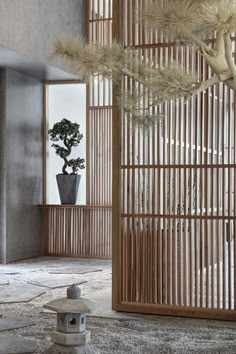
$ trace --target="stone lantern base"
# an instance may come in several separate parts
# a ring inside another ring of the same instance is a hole
[[[47,354],[97,354],[97,353],[90,345],[86,345],[77,347],[72,347],[55,344],[54,343],[48,351]]]

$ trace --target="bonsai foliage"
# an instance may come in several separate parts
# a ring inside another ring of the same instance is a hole
[[[149,109],[153,106],[157,107],[162,103],[169,100],[174,100],[181,97],[190,98],[194,95],[201,92],[218,83],[222,82],[232,89],[236,91],[236,70],[233,38],[236,30],[236,5],[235,0],[154,0],[144,11],[144,25],[151,30],[156,30],[170,34],[175,38],[178,45],[192,44],[205,60],[213,76],[204,81],[186,68],[178,64],[172,63],[162,66],[155,64],[154,60],[144,61],[143,57],[136,48],[124,48],[119,42],[114,42],[109,46],[105,47],[99,44],[94,45],[88,44],[77,38],[60,37],[55,43],[54,54],[64,59],[73,72],[88,79],[93,75],[99,75],[117,82],[123,77],[132,79],[132,92],[122,91],[120,95],[120,103],[123,110],[132,117],[133,121],[142,124],[155,122],[158,116],[151,113],[158,110]]]
[[[62,170],[62,174],[69,174],[66,169],[69,167],[73,169],[71,174],[77,174],[78,170],[85,168],[84,164],[85,160],[80,158],[73,159],[67,160],[72,151],[72,148],[78,146],[83,136],[80,132],[80,124],[74,123],[64,118],[61,121],[54,124],[53,128],[48,131],[50,138],[53,142],[59,142],[59,141],[63,142],[64,146],[57,144],[53,143],[52,146],[56,149],[56,154],[64,160],[64,164]]]

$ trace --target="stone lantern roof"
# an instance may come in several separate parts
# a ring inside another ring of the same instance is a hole
[[[67,290],[67,298],[63,298],[55,300],[52,301],[44,305],[45,308],[58,313],[65,313],[84,314],[89,313],[91,312],[90,308],[94,305],[91,301],[81,298],[80,297],[80,289],[74,284],[69,288]]]
[[[44,305],[45,308],[58,313],[72,313],[76,314],[83,313],[90,313],[91,311],[89,307],[89,305],[90,301],[81,298],[78,300],[70,299],[66,298],[62,298],[62,299],[55,300],[48,303],[49,304]]]

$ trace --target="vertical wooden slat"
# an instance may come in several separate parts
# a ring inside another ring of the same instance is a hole
[[[46,204],[48,201],[48,197],[47,178],[47,174],[48,154],[48,86],[45,82],[43,85],[43,105],[44,109],[43,116],[44,114],[43,121],[43,204]]]
[[[111,237],[109,221],[111,217],[111,207],[81,206],[72,207],[66,206],[43,206],[45,223],[44,227],[45,237],[45,252],[47,255],[70,256],[75,256],[80,257],[82,256],[100,258],[111,258]],[[88,228],[88,225],[93,225],[93,229]]]
[[[120,286],[121,282],[120,263],[120,253],[122,250],[120,247],[120,225],[121,227],[120,210],[121,207],[120,202],[120,112],[116,103],[116,92],[114,86],[113,93],[113,111],[112,150],[112,169],[113,173],[112,178],[112,248],[113,252],[112,263],[113,274],[112,281],[112,308],[115,309],[120,303],[121,299]],[[113,38],[120,39],[120,33],[121,29],[120,25],[120,11],[122,7],[122,1],[117,1],[113,3]]]

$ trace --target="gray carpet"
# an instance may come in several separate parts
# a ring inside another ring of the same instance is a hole
[[[170,353],[187,354],[192,353],[211,354],[236,354],[236,322],[229,322],[167,317],[163,316],[149,317],[145,316],[140,319],[108,319],[89,317],[86,324],[91,333],[91,338],[95,348],[103,354],[149,354]],[[53,289],[45,288],[44,294],[26,303],[0,304],[0,312],[7,318],[27,318],[34,321],[37,325],[4,332],[12,336],[21,336],[26,339],[31,339],[38,345],[34,354],[44,354],[51,345],[51,333],[56,329],[56,313],[43,313],[43,306],[50,301],[66,296],[66,287]],[[19,286],[29,287],[28,283],[43,274],[48,277],[48,271],[59,268],[93,267],[103,270],[97,273],[93,272],[80,277],[88,281],[80,285],[83,297],[88,298],[93,298],[97,301],[103,300],[108,301],[106,289],[111,288],[111,267],[110,262],[101,260],[83,260],[71,259],[70,262],[59,259],[42,259],[25,263],[27,270],[29,264],[31,270],[38,272],[22,272],[21,274],[9,276],[18,293]],[[11,285],[7,285],[8,290]]]
[[[88,326],[92,332],[92,341],[96,347],[101,353],[118,354],[141,354],[176,353],[180,354],[197,353],[213,353],[236,354],[236,324],[229,323],[228,328],[226,323],[219,323],[219,327],[211,326],[211,321],[192,320],[164,318],[159,321],[125,321],[97,319],[88,318]]]

